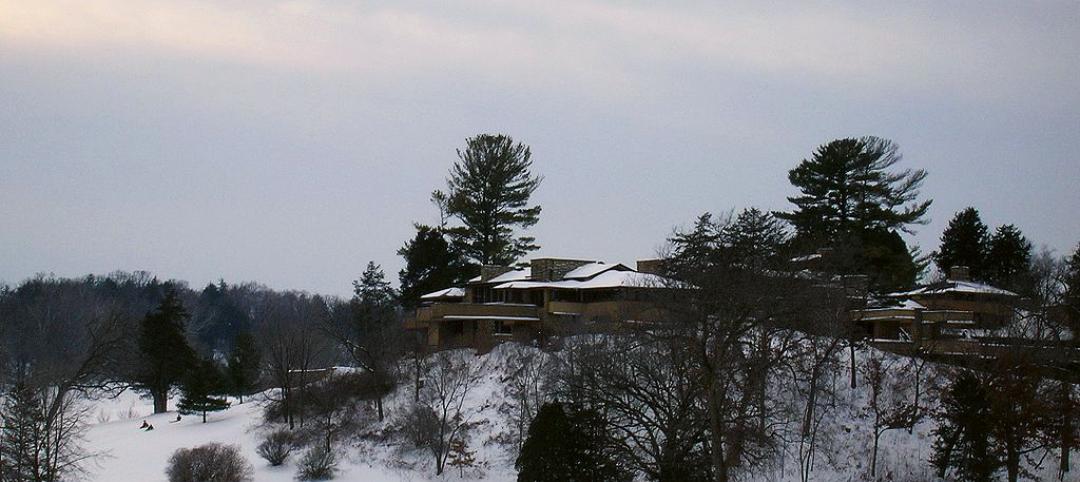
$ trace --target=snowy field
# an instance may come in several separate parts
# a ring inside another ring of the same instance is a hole
[[[196,416],[185,416],[180,423],[170,423],[176,416],[175,412],[152,416],[152,403],[133,392],[125,392],[116,398],[91,402],[91,424],[85,435],[85,446],[100,454],[85,467],[87,480],[99,482],[130,481],[164,481],[166,462],[174,450],[214,442],[238,445],[242,453],[254,467],[255,481],[294,481],[299,453],[294,453],[283,467],[271,467],[254,452],[260,440],[262,408],[256,399],[232,406],[226,411],[209,414],[206,425]],[[467,398],[468,418],[479,423],[470,436],[470,447],[475,451],[479,467],[462,474],[449,466],[443,476],[437,478],[428,452],[391,445],[376,436],[397,420],[412,396],[411,385],[401,386],[387,401],[387,422],[373,422],[358,438],[348,441],[339,452],[340,471],[336,480],[373,482],[396,481],[475,481],[508,482],[516,479],[512,456],[496,439],[508,428],[497,408],[503,400],[502,374],[509,370],[508,351],[505,344],[487,355],[471,358],[482,375]],[[810,481],[869,481],[869,465],[872,437],[864,409],[867,398],[864,386],[854,392],[844,387],[846,372],[840,372],[835,381],[841,385],[834,414],[824,426],[823,442]],[[937,480],[928,462],[932,450],[934,422],[928,419],[919,424],[910,434],[905,430],[889,430],[881,439],[878,480],[901,481]],[[745,479],[754,482],[800,480],[796,448],[790,446],[779,462]],[[1039,480],[1055,480],[1052,454],[1043,468],[1034,471]],[[924,399],[927,406],[937,406],[937,395],[931,390]],[[147,432],[138,429],[144,419],[155,426],[155,430]],[[1080,473],[1080,465],[1074,463],[1074,474]],[[864,352],[859,355],[860,363],[868,354]]]
[[[259,442],[257,426],[261,419],[261,409],[257,403],[246,401],[223,412],[209,414],[207,423],[203,424],[198,416],[185,416],[179,423],[169,423],[177,417],[175,412],[150,416],[153,404],[133,393],[126,392],[115,400],[99,402],[98,413],[110,413],[112,421],[94,424],[86,434],[86,445],[100,454],[88,467],[88,480],[101,482],[120,481],[164,481],[167,460],[176,449],[191,447],[211,442],[239,445],[242,453],[254,466],[255,481],[293,481],[296,470],[293,457],[283,466],[271,467],[255,453],[255,449]],[[417,480],[351,459],[344,464],[338,480],[379,481]],[[156,430],[146,431],[138,429],[144,419],[153,425]]]

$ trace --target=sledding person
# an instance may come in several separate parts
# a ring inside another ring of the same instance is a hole
[[[149,426],[146,420],[143,420],[142,425],[138,428],[142,429],[146,429]]]
[[[148,424],[145,430],[146,431],[150,431],[154,430],[154,426],[152,424]]]
[[[176,423],[180,422],[182,418],[180,414],[178,413],[175,420],[169,422],[172,423]]]

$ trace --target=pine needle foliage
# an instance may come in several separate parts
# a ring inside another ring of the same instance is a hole
[[[223,397],[217,396],[225,391],[225,381],[221,371],[212,360],[204,359],[197,367],[189,371],[185,378],[182,388],[183,394],[178,406],[180,412],[186,414],[201,414],[203,423],[207,421],[207,413],[229,409],[230,403]]]
[[[505,135],[481,134],[466,140],[466,149],[457,151],[459,161],[452,167],[448,181],[448,214],[460,221],[461,226],[449,228],[449,233],[457,248],[470,260],[481,265],[510,265],[529,252],[539,249],[532,236],[515,236],[515,228],[526,229],[538,223],[541,206],[529,206],[530,198],[543,179],[533,174],[530,148]]]

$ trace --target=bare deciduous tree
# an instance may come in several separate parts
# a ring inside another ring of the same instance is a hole
[[[269,298],[263,303],[255,317],[263,344],[264,359],[272,382],[277,389],[276,398],[272,401],[278,405],[282,419],[292,429],[304,423],[302,408],[306,387],[316,376],[315,368],[326,368],[330,359],[330,342],[318,328],[327,315],[325,304],[321,298],[299,293],[286,293],[280,296]]]
[[[506,416],[511,428],[510,441],[515,453],[519,451],[526,437],[529,425],[542,405],[551,400],[553,395],[549,380],[553,363],[549,355],[531,347],[515,343],[508,343],[503,346],[507,351],[504,395],[507,401],[500,409]]]
[[[559,367],[559,395],[588,410],[592,410],[601,415],[615,454],[630,468],[652,480],[665,481],[705,480],[711,472],[708,460],[708,427],[698,368],[676,337],[654,336],[657,332],[605,336],[568,343]]]
[[[769,370],[787,356],[786,351],[791,345],[770,340],[774,328],[791,321],[796,309],[807,302],[801,296],[808,282],[788,272],[781,246],[785,237],[782,225],[768,215],[750,208],[734,219],[728,217],[715,220],[708,213],[700,218],[692,230],[676,234],[672,241],[671,253],[664,261],[668,276],[677,281],[668,287],[666,311],[670,315],[665,329],[687,353],[697,370],[706,416],[713,481],[722,482],[732,480],[738,473],[763,464],[774,450],[776,433],[766,424],[768,406],[762,397],[769,392],[767,384]]]
[[[466,399],[476,383],[477,372],[480,368],[473,366],[476,361],[470,353],[463,351],[445,351],[434,354],[431,358],[431,365],[421,391],[420,399],[413,407],[413,416],[409,422],[414,425],[414,441],[427,449],[433,457],[437,475],[441,475],[445,468],[450,451],[451,442],[464,434],[472,424],[465,407]]]
[[[877,475],[877,463],[880,438],[886,431],[912,427],[916,421],[915,405],[910,401],[909,391],[914,387],[910,381],[899,377],[894,371],[900,371],[896,360],[886,357],[880,352],[873,352],[865,361],[860,370],[866,382],[866,388],[869,393],[867,405],[864,411],[871,421],[873,440],[871,455],[871,478]],[[905,374],[911,372],[904,370]]]
[[[55,480],[78,469],[81,462],[91,455],[78,444],[85,413],[78,402],[92,392],[117,387],[110,375],[123,349],[125,329],[130,329],[129,320],[115,304],[98,299],[89,288],[76,282],[39,277],[0,298],[2,384],[6,401],[3,412],[4,427],[0,466],[4,476],[20,480]]]

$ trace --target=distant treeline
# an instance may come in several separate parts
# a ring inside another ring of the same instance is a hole
[[[91,317],[118,317],[131,324],[132,343],[137,332],[134,326],[161,303],[170,288],[175,290],[190,316],[186,322],[186,332],[193,347],[204,356],[228,352],[239,333],[246,331],[256,332],[281,305],[293,305],[289,311],[296,313],[324,311],[328,306],[345,302],[340,299],[294,291],[277,291],[253,282],[230,284],[225,281],[211,283],[200,289],[193,289],[183,280],[164,280],[146,271],[126,272],[117,271],[106,275],[90,275],[73,279],[41,274],[13,286],[0,287],[0,334],[8,354],[18,351],[54,346],[48,336],[65,336],[60,326],[85,326]],[[41,327],[52,326],[51,332],[43,333],[42,345],[27,344],[27,329],[32,326]],[[62,317],[67,322],[57,324]],[[66,336],[80,336],[76,332]]]

